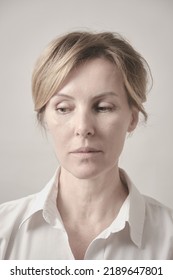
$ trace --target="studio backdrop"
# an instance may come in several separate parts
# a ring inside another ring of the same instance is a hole
[[[81,0],[0,0],[0,6],[0,203],[22,197],[41,190],[56,170],[58,163],[48,138],[37,125],[36,119],[31,96],[31,75],[35,61],[42,50],[53,38],[67,32],[78,30],[101,31],[111,31],[120,33],[145,57],[149,64],[152,72],[154,81],[152,90],[148,93],[148,100],[145,106],[149,116],[148,123],[144,124],[142,120],[133,134],[128,137],[119,165],[127,171],[137,187],[143,193],[153,197],[173,208],[173,94],[173,34],[172,30],[173,22],[173,0],[89,0],[85,1]]]

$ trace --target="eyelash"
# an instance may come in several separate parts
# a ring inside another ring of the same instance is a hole
[[[57,110],[55,111],[57,111],[62,114],[66,114],[67,112],[66,113],[67,110],[70,112],[70,110],[68,110],[69,109],[70,108],[61,107],[63,108],[60,107],[55,109]]]
[[[95,110],[102,113],[111,112],[114,110],[114,107],[108,106],[96,106]]]
[[[98,113],[104,113],[111,112],[115,110],[115,106],[111,107],[113,106],[102,106],[96,105],[95,107],[94,105],[94,110]],[[57,107],[56,110],[58,112],[61,114],[66,114],[70,113],[73,109],[71,109],[71,108],[67,106],[68,107]]]

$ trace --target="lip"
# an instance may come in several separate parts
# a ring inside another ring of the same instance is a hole
[[[92,147],[81,147],[77,149],[71,152],[71,153],[76,154],[87,154],[98,153],[102,152],[102,151]]]

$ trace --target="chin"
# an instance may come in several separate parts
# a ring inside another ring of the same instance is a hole
[[[97,169],[85,168],[79,168],[76,170],[77,169],[69,170],[68,170],[73,176],[79,179],[84,180],[93,179],[98,176],[100,176],[98,175],[104,171],[102,171]]]

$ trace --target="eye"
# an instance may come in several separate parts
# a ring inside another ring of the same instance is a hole
[[[70,104],[65,103],[67,102],[63,102],[59,103],[58,105],[56,105],[55,109],[57,113],[63,114],[67,114],[71,112],[73,110],[73,106]]]
[[[102,112],[107,112],[112,111],[112,108],[110,107],[102,106],[98,106],[97,109],[97,111]]]
[[[108,112],[112,112],[115,108],[115,106],[107,103],[102,102],[104,103],[99,104],[98,103],[95,107],[96,112],[104,113]]]
[[[71,111],[70,110],[69,108],[59,107],[60,108],[56,108],[56,111],[62,114],[65,114]]]
[[[72,110],[73,109],[69,106],[60,105],[58,106],[57,106],[55,110],[56,110],[57,113],[63,114],[67,114],[71,112]]]

